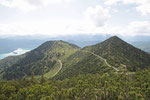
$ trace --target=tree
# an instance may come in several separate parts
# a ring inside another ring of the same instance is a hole
[[[31,78],[30,82],[34,84],[38,83],[37,82],[37,81],[34,76],[34,72],[32,72],[31,77]]]
[[[42,75],[40,81],[41,84],[46,82],[46,80],[43,74]]]

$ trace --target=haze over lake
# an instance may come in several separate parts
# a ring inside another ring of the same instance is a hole
[[[0,54],[0,59],[2,59],[9,56],[15,56],[23,54],[31,50],[32,49],[29,49],[19,48],[11,52],[7,53]]]

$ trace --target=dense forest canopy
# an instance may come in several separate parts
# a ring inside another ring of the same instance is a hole
[[[30,80],[24,79],[23,79],[19,81],[1,81],[0,84],[0,100],[149,100],[150,96],[150,69],[146,70],[145,70],[138,72],[137,72],[133,75],[129,75],[125,73],[115,74],[117,73],[112,72],[101,74],[96,73],[94,74],[79,75],[75,77],[65,79],[61,81],[59,80],[48,80],[44,79],[41,75],[41,79],[39,81],[34,78],[34,75]]]

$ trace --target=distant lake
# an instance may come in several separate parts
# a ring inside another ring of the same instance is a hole
[[[0,60],[6,57],[11,56],[15,56],[23,54],[33,49],[26,49],[18,48],[18,49],[8,53],[0,54]]]

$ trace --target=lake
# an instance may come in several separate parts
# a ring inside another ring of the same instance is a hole
[[[30,51],[31,50],[33,49],[27,49],[19,48],[13,51],[8,53],[0,54],[0,60],[6,57],[11,56],[15,56],[23,54]]]

